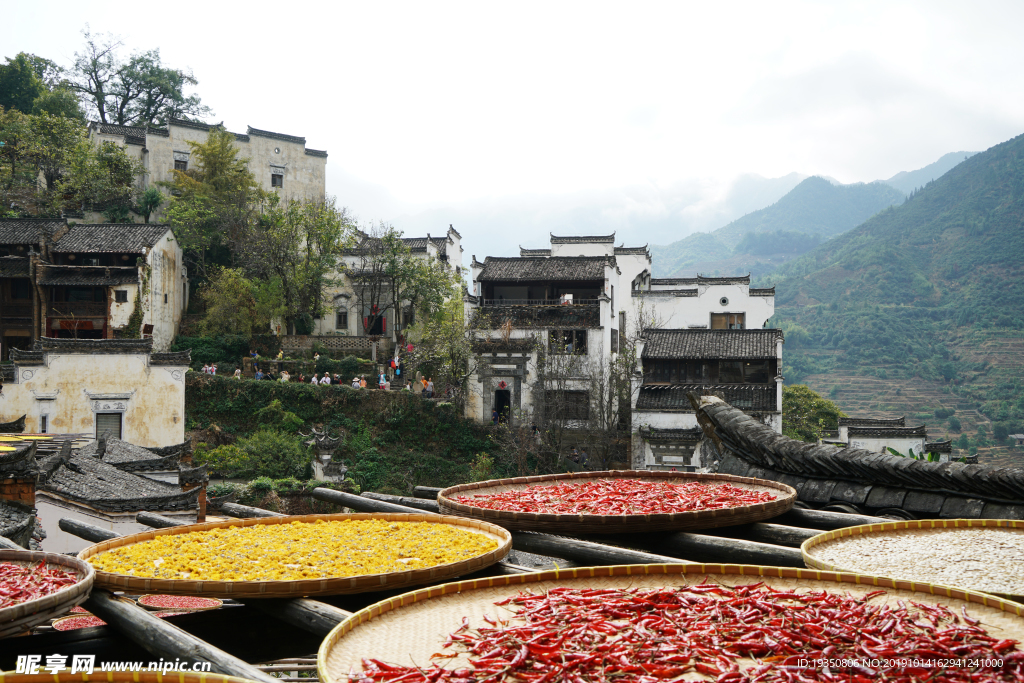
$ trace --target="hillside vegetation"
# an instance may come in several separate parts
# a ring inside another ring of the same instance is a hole
[[[940,177],[966,159],[978,153],[961,151],[945,154],[935,162],[915,171],[903,171],[882,182],[889,184],[907,195],[930,182]]]
[[[466,420],[452,406],[426,401],[411,392],[367,390],[355,390],[343,385],[316,387],[304,384],[235,379],[189,372],[186,381],[186,425],[188,430],[199,430],[197,440],[222,432],[224,441],[279,438],[289,432],[309,433],[311,427],[328,427],[332,435],[342,434],[343,444],[335,456],[345,460],[351,477],[365,490],[408,495],[414,485],[447,486],[471,480],[470,469],[478,453],[494,452],[488,428]],[[269,424],[275,401],[281,401],[277,409],[294,415],[302,423],[293,425]],[[269,426],[277,429],[269,437],[265,431]]]
[[[699,271],[704,274],[760,273],[768,270],[800,253],[806,252],[819,242],[851,229],[881,210],[904,200],[904,194],[890,185],[879,182],[849,185],[837,185],[821,177],[811,177],[804,180],[777,202],[770,206],[748,214],[711,233],[700,233],[663,247],[652,247],[656,273],[659,277],[692,275]],[[755,250],[750,245],[751,234],[758,237]]]
[[[977,409],[1000,430],[1020,431],[1024,420],[1024,363],[1019,356],[1002,354],[999,349],[1019,347],[1024,331],[1024,228],[1024,135],[968,159],[912,195],[902,205],[890,207],[857,228],[829,240],[812,251],[784,265],[758,284],[777,287],[775,323],[786,329],[786,382],[798,382],[807,377],[865,375],[885,379],[917,380],[935,384],[962,409]]]

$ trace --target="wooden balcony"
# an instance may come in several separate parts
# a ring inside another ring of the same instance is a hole
[[[103,302],[47,302],[45,311],[46,317],[57,318],[106,318],[107,312],[107,305]]]

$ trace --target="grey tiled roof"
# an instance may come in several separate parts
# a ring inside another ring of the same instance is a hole
[[[150,354],[150,365],[186,366],[190,364],[191,360],[190,356],[191,350],[174,352],[155,352]]]
[[[413,252],[426,252],[428,237],[416,237],[408,238],[402,237],[402,242]],[[430,237],[430,241],[440,253],[445,253],[447,245],[447,238],[438,238]]]
[[[654,329],[645,331],[644,335],[647,340],[642,355],[644,359],[755,359],[775,358],[777,353],[776,343],[784,337],[781,329],[732,330],[678,329],[667,330]]]
[[[29,527],[34,526],[34,517],[32,513],[26,509],[22,509],[6,502],[0,500],[0,536],[13,540],[23,536],[28,531]]]
[[[0,257],[0,278],[20,278],[29,276],[29,261],[27,257],[19,257],[12,256],[8,257]]]
[[[616,267],[614,257],[603,256],[587,257],[514,258],[487,257],[484,262],[484,268],[477,279],[483,281],[583,281],[604,280],[606,266]]]
[[[774,286],[770,288],[749,288],[749,296],[770,297],[775,296],[775,288]]]
[[[168,226],[156,224],[80,224],[72,227],[68,233],[57,242],[51,250],[54,253],[140,253],[156,244],[169,230]]]
[[[800,499],[812,503],[826,503],[831,499],[870,508],[899,507],[922,517],[1024,519],[1024,466],[994,466],[952,462],[930,462],[852,448],[810,444],[780,435],[757,419],[744,414],[734,406],[712,399],[704,399],[698,416],[719,447],[723,465],[719,472],[784,481],[793,476]]]
[[[683,286],[710,285],[743,284],[749,285],[750,281],[750,276],[709,277],[698,275],[697,277],[691,278],[651,278],[651,285],[668,285]]]
[[[952,440],[945,440],[947,441],[927,442],[925,444],[925,448],[927,452],[948,453],[952,452]]]
[[[905,417],[901,417],[897,418],[871,418],[849,417],[838,417],[838,426],[873,427],[905,427]]]
[[[632,255],[649,256],[648,248],[646,245],[642,247],[614,247],[614,254],[619,255]]]
[[[703,432],[699,427],[689,428],[648,428],[639,428],[639,433],[644,440],[656,442],[677,441],[700,441],[703,437]]]
[[[541,249],[532,249],[520,247],[520,257],[540,257],[551,256],[551,248]]]
[[[177,486],[133,474],[93,457],[78,454],[65,458],[54,456],[61,459],[45,479],[41,476],[40,489],[103,511],[178,510],[194,509],[198,497],[199,489],[184,493]]]
[[[904,438],[927,437],[926,427],[924,425],[917,427],[863,427],[851,426],[848,430],[848,435],[851,439],[855,436],[864,437],[889,438]]]
[[[778,408],[776,402],[777,395],[775,386],[769,385],[735,384],[710,385],[688,384],[676,385],[647,385],[641,386],[636,409],[653,411],[666,410],[689,412],[695,412],[686,394],[693,392],[698,395],[720,395],[732,405],[744,411],[759,412],[777,412]]]
[[[162,456],[156,454],[149,450],[111,436],[107,438],[105,448],[100,461],[112,465],[122,470],[131,472],[169,470],[176,470],[181,456],[180,452]],[[94,440],[79,450],[79,456],[97,458],[98,442]]]
[[[149,353],[152,349],[153,342],[152,338],[142,339],[71,339],[44,337],[34,342],[33,353],[50,352],[94,354],[111,353]]]
[[[0,452],[0,475],[4,478],[35,476],[38,471],[35,458],[37,444],[33,442],[10,452]]]
[[[652,290],[645,290],[631,289],[631,296],[636,298],[653,297],[655,298],[660,297],[668,298],[677,297],[698,297],[698,291],[695,287],[691,289]]]
[[[146,127],[138,126],[130,126],[114,124],[101,124],[99,126],[100,133],[108,135],[120,135],[145,138],[147,131]]]
[[[39,243],[44,236],[48,237],[61,228],[65,227],[66,223],[64,219],[0,219],[0,245],[34,245]]]
[[[305,154],[311,156],[326,158],[328,157],[327,151],[310,149],[305,149]]]
[[[146,143],[146,138],[143,136],[136,136],[126,135],[124,139],[125,144],[136,145],[144,147]]]
[[[550,240],[551,244],[568,244],[591,243],[614,243],[615,232],[607,236],[556,236],[550,233]]]
[[[85,269],[77,268],[73,270],[56,267],[47,267],[38,280],[38,285],[51,286],[112,286],[132,284],[139,284],[138,275],[134,268],[129,272],[121,269],[112,269],[105,271],[101,268],[91,269]]]
[[[253,128],[250,125],[247,130],[248,135],[275,139],[304,145],[307,140],[303,137],[281,134]]]

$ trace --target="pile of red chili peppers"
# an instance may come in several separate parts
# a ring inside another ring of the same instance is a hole
[[[745,506],[773,501],[777,497],[768,492],[738,487],[728,483],[675,483],[629,479],[605,479],[579,483],[575,482],[549,486],[539,485],[497,493],[455,497],[457,502],[478,507],[506,511],[563,514],[624,515],[687,512]]]
[[[692,679],[696,674],[719,683],[850,681],[855,683],[929,681],[1024,681],[1024,653],[1016,648],[1017,641],[994,638],[965,612],[958,616],[946,607],[899,601],[897,607],[869,602],[883,590],[859,597],[819,591],[797,593],[774,589],[761,583],[735,587],[706,583],[674,589],[555,589],[543,594],[524,593],[495,604],[519,607],[513,622],[483,617],[492,626],[472,630],[465,621],[443,647],[457,646],[457,652],[433,654],[435,661],[468,653],[471,666],[447,668],[436,662],[425,668],[391,665],[375,659],[363,659],[363,671],[350,677],[359,682],[420,683],[424,682],[475,683],[504,681],[588,683],[598,681],[649,683]]]
[[[6,607],[52,594],[63,588],[77,583],[79,579],[76,574],[53,568],[47,568],[45,561],[33,567],[10,563],[0,563],[0,608]]]

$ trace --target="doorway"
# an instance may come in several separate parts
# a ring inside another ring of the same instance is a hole
[[[506,389],[495,389],[494,407],[498,415],[499,424],[505,424],[509,421],[511,406],[511,395],[510,390]]]

